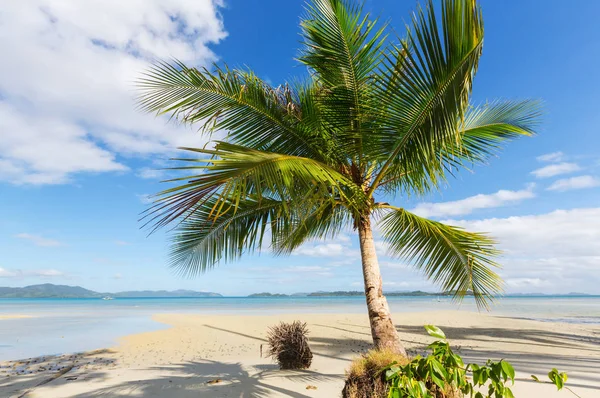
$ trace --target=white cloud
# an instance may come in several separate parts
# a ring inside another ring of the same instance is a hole
[[[58,2],[49,0],[4,3],[0,20],[0,53],[7,54],[0,64],[0,180],[21,184],[53,184],[70,182],[75,172],[122,172],[128,169],[121,156],[163,153],[179,146],[203,144],[205,140],[196,135],[194,129],[178,127],[135,110],[133,99],[133,82],[147,66],[149,60],[174,58],[199,65],[206,65],[217,59],[208,46],[223,39],[226,35],[219,13],[221,0],[175,0],[167,2],[156,0],[91,0],[83,2]]]
[[[560,161],[564,158],[564,154],[562,152],[558,151],[559,152],[554,152],[546,154],[536,157],[536,161],[537,160],[541,162],[556,162]]]
[[[42,277],[59,277],[64,276],[66,275],[62,272],[54,269],[49,269],[45,270],[40,270],[32,271],[29,273],[25,273],[28,275]]]
[[[349,255],[347,253],[348,247],[344,245],[337,243],[320,243],[318,244],[307,244],[302,246],[295,250],[292,254],[295,255],[304,255],[314,257],[336,257],[345,255]],[[353,249],[352,252],[356,252]]]
[[[334,240],[326,241],[314,241],[304,244],[294,251],[291,255],[303,255],[313,257],[351,257],[360,258],[360,250],[352,248],[352,241],[349,235],[341,232]]]
[[[501,190],[492,194],[480,194],[460,200],[440,203],[422,203],[417,206],[411,211],[423,217],[435,217],[460,216],[469,214],[476,210],[506,206],[510,204],[514,204],[526,199],[530,199],[536,197],[533,191],[535,184],[530,184],[527,188],[519,191]]]
[[[509,282],[507,287],[522,291],[535,291],[536,283],[540,291],[553,292],[587,291],[598,292],[597,284],[600,280],[600,226],[600,208],[582,208],[570,210],[557,210],[550,213],[517,217],[497,218],[470,221],[460,220],[445,220],[444,222],[463,227],[471,231],[482,231],[490,233],[499,243],[499,248],[504,250],[504,255],[499,261],[504,267],[501,271],[502,276]],[[529,282],[529,288],[519,288]]]
[[[46,247],[55,247],[64,245],[60,241],[53,239],[46,238],[40,235],[31,234],[27,233],[18,233],[15,237],[26,240],[30,241],[37,246]]]
[[[67,276],[64,272],[53,269],[27,270],[23,270],[19,269],[9,270],[4,268],[0,268],[0,278],[14,278],[37,277],[46,278],[59,277],[63,277]]]
[[[581,169],[577,164],[573,163],[562,162],[560,163],[549,165],[535,170],[530,173],[534,175],[538,178],[546,178],[564,174],[572,173]]]
[[[10,278],[18,276],[18,273],[14,271],[10,270],[0,267],[0,278]]]
[[[580,176],[564,179],[557,180],[548,187],[547,190],[560,191],[560,192],[564,191],[582,189],[595,187],[600,185],[600,179],[594,177],[589,175]]]

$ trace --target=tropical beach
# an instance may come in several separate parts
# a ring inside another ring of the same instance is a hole
[[[592,66],[600,62],[600,38],[597,25],[600,3],[526,0],[487,1],[483,0],[311,0],[303,1],[181,0],[65,2],[34,0],[4,4],[0,14],[0,277],[0,397],[216,397],[467,398],[596,397],[600,396],[600,177],[598,92],[600,83]]]
[[[137,300],[127,304],[127,317],[132,319],[141,312],[153,321],[143,325],[151,331],[125,335],[122,328],[105,347],[94,346],[102,342],[91,328],[70,336],[62,347],[67,356],[31,355],[37,359],[13,358],[0,364],[0,396],[18,397],[28,391],[27,397],[79,397],[96,396],[119,397],[132,396],[205,397],[337,397],[344,384],[345,373],[354,358],[372,348],[368,317],[361,310],[362,298],[330,300],[318,298],[307,300],[264,299],[258,302],[252,298],[195,299],[195,305],[206,309],[196,310],[189,308],[191,301],[171,300]],[[600,339],[600,297],[533,298],[506,298],[507,303],[491,313],[478,313],[468,303],[459,311],[454,304],[430,299],[398,298],[390,300],[392,311],[399,322],[397,328],[411,355],[423,354],[432,339],[424,332],[423,325],[434,323],[446,332],[451,343],[467,362],[484,362],[488,359],[507,359],[513,364],[517,372],[514,388],[515,396],[532,397],[569,397],[568,391],[556,391],[555,385],[535,383],[530,375],[545,376],[550,367],[557,367],[569,374],[568,386],[581,397],[595,397],[600,389],[598,346]],[[307,370],[280,370],[275,361],[266,357],[266,329],[282,321],[288,322],[298,319],[308,324],[310,344],[314,354],[313,365]],[[44,323],[65,322],[65,313],[39,310],[42,305],[19,317],[30,320],[40,317]],[[89,344],[85,353],[74,353],[68,349],[85,333]],[[102,311],[103,303],[88,302],[89,313]],[[178,308],[180,313],[153,313],[157,307]],[[49,343],[63,330],[43,331]],[[53,353],[51,344],[38,348],[37,354]],[[18,344],[6,338],[5,331],[0,338],[5,343]],[[2,323],[18,316],[2,315]],[[569,318],[556,318],[561,314],[569,314]],[[6,325],[16,331],[18,324]],[[49,378],[53,380],[37,387]],[[278,309],[286,307],[286,314]],[[420,307],[428,311],[415,311]]]

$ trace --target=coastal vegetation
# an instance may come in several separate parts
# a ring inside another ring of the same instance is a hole
[[[153,230],[173,224],[171,265],[181,273],[192,277],[217,265],[265,247],[277,255],[288,255],[308,240],[330,239],[352,228],[358,236],[371,333],[375,347],[405,354],[384,296],[372,225],[378,221],[378,233],[388,248],[388,253],[415,267],[444,291],[452,291],[458,300],[468,294],[483,308],[503,289],[494,258],[498,253],[491,237],[419,216],[407,209],[409,201],[440,189],[461,169],[488,162],[509,139],[533,135],[540,111],[537,101],[494,100],[478,105],[471,101],[472,86],[482,52],[484,32],[482,13],[476,0],[441,0],[441,8],[428,1],[425,8],[418,7],[404,36],[398,39],[389,25],[371,17],[358,2],[339,0],[311,0],[301,23],[302,47],[298,60],[308,71],[308,77],[274,87],[249,70],[216,65],[212,70],[195,68],[178,61],[157,63],[138,80],[140,107],[147,112],[165,114],[183,123],[200,126],[205,135],[217,130],[221,138],[202,148],[183,148],[188,156],[177,169],[187,174],[170,181],[175,184],[157,195],[155,204],[147,210],[146,220]],[[399,205],[388,204],[387,198],[393,198]]]
[[[409,358],[388,349],[374,350],[369,351],[354,359],[350,366],[346,371],[346,378],[342,394],[342,398],[384,398],[388,396],[390,384],[385,377],[384,370],[388,368],[393,364],[398,365],[403,365],[409,362]]]
[[[436,326],[426,325],[425,330],[438,340],[428,345],[431,353],[425,357],[417,356],[411,359],[388,350],[372,350],[353,361],[347,372],[345,385],[342,394],[343,398],[459,398],[463,397],[476,398],[515,398],[510,386],[515,382],[515,369],[506,359],[495,362],[489,359],[484,365],[474,364],[465,364],[461,356],[453,352],[444,332]],[[560,390],[564,388],[567,377],[566,373],[553,369],[548,374],[549,382],[553,384]],[[536,376],[531,375],[535,381],[541,382]],[[574,396],[578,395],[566,387]]]

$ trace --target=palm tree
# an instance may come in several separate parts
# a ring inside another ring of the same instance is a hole
[[[402,199],[424,195],[438,188],[458,169],[487,161],[508,140],[523,135],[532,135],[539,115],[538,103],[528,101],[494,101],[475,107],[469,100],[483,45],[483,23],[480,8],[474,0],[441,0],[441,11],[436,12],[431,1],[412,16],[412,27],[401,40],[388,39],[388,25],[370,19],[361,6],[345,0],[312,0],[301,23],[303,46],[299,60],[310,71],[306,80],[273,88],[250,71],[217,66],[212,70],[191,68],[178,61],[155,63],[139,81],[139,104],[145,111],[169,115],[183,123],[200,125],[203,132],[220,131],[227,135],[207,148],[181,148],[192,153],[181,168],[192,175],[173,180],[177,185],[158,194],[156,203],[148,211],[147,219],[156,229],[176,221],[171,253],[172,266],[187,275],[196,275],[222,263],[266,246],[279,255],[288,254],[308,240],[332,238],[350,225],[358,232],[367,305],[374,345],[404,353],[382,291],[382,283],[371,223],[378,220],[382,239],[389,245],[389,254],[404,259],[457,298],[472,294],[479,305],[486,306],[503,288],[493,258],[498,253],[490,237],[421,217],[403,208],[377,200],[384,195]]]

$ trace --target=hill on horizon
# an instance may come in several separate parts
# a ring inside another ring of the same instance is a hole
[[[222,294],[211,292],[201,292],[181,289],[173,291],[160,290],[158,291],[147,290],[141,291],[129,291],[113,293],[105,293],[93,291],[79,286],[58,285],[47,283],[20,287],[0,287],[0,298],[100,298],[105,296],[127,298],[156,297],[222,297]]]

